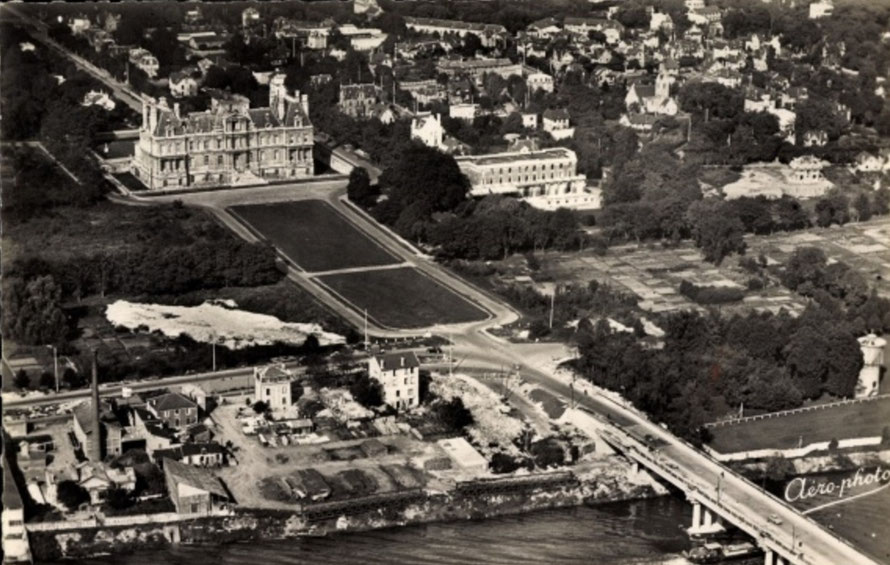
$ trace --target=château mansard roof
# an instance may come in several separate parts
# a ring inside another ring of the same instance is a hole
[[[263,129],[275,127],[300,127],[310,125],[309,119],[300,103],[289,102],[286,106],[283,120],[279,120],[270,107],[249,109],[245,112],[234,111],[222,108],[200,112],[193,112],[177,118],[175,111],[160,105],[157,124],[153,133],[157,136],[176,136],[191,133],[210,133],[223,130],[224,123],[232,118],[249,120],[251,129]]]

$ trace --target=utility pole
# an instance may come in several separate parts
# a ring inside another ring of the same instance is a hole
[[[215,332],[211,335],[212,343],[211,341],[212,349],[212,372],[216,372],[217,368],[216,355],[216,348],[217,336]]]
[[[365,351],[369,350],[368,327],[368,319],[367,308],[364,311],[364,341]]]
[[[58,362],[57,347],[54,345],[50,345],[53,352],[54,377],[55,379],[55,390],[58,394],[60,388],[60,384],[58,368]]]

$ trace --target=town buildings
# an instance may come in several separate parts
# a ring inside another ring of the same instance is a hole
[[[577,173],[577,155],[567,148],[555,147],[546,149],[457,157],[457,162],[461,170],[469,179],[472,185],[471,196],[483,196],[490,194],[514,194],[536,207],[550,210],[560,207],[577,208],[597,208],[600,204],[598,195],[586,190],[586,177]]]
[[[373,84],[359,84],[341,85],[339,95],[338,109],[345,114],[355,118],[369,118],[373,116],[375,107],[378,102],[378,88]]]
[[[439,149],[443,148],[444,129],[441,123],[441,114],[419,114],[412,119],[411,130],[411,138],[416,139],[428,146]]]
[[[308,116],[308,96],[288,93],[284,85],[284,75],[274,75],[270,81],[269,107],[250,109],[248,99],[242,96],[218,91],[212,92],[211,109],[182,116],[177,103],[171,108],[164,99],[143,98],[142,126],[133,161],[133,172],[149,189],[158,190],[209,186],[262,184],[269,181],[312,176],[314,167],[312,157],[313,129]]]
[[[478,81],[487,73],[497,74],[504,78],[508,78],[513,75],[522,76],[522,65],[518,63],[513,63],[510,59],[502,58],[460,59],[442,59],[437,62],[437,71],[450,77],[459,76],[466,76]]]
[[[10,470],[10,464],[8,460],[8,455],[5,450],[2,458],[3,476],[2,541],[3,559],[4,563],[31,563],[31,555],[27,532],[25,526],[24,505],[17,485]]]
[[[293,376],[286,368],[284,364],[275,364],[262,367],[254,367],[254,402],[264,402],[272,410],[285,410],[291,407],[291,384],[293,380]]]
[[[418,406],[420,401],[419,394],[419,362],[414,352],[405,352],[403,353],[390,353],[372,356],[369,360],[369,376],[380,383],[383,388],[385,403],[397,409],[406,409]]]
[[[169,392],[147,398],[146,407],[156,418],[172,428],[179,429],[197,423],[199,415],[197,405],[192,401],[181,394],[174,392]]]
[[[192,466],[169,459],[163,459],[163,466],[167,488],[177,512],[181,514],[200,515],[208,515],[227,508],[230,501],[230,497],[220,479],[211,472],[204,469]]]
[[[501,25],[476,23],[442,19],[413,17],[406,17],[405,22],[407,29],[428,34],[438,34],[442,36],[452,35],[463,37],[469,34],[477,36],[484,47],[494,47],[503,42],[507,35],[507,30]]]

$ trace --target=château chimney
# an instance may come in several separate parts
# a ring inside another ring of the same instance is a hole
[[[90,452],[86,454],[91,461],[98,462],[102,460],[102,444],[100,420],[99,388],[98,384],[97,367],[97,359],[96,350],[92,351],[92,361],[91,412],[92,419],[91,426],[91,438],[88,447]]]

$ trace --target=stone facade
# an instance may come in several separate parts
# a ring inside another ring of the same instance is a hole
[[[165,99],[143,98],[143,121],[133,161],[134,174],[151,190],[163,190],[265,183],[269,179],[305,178],[313,175],[313,128],[308,117],[308,95],[287,94],[283,75],[274,75],[270,81],[270,102],[268,107],[251,109],[248,100],[242,96],[218,91],[213,94],[211,110],[181,116],[177,103],[170,109]]]

